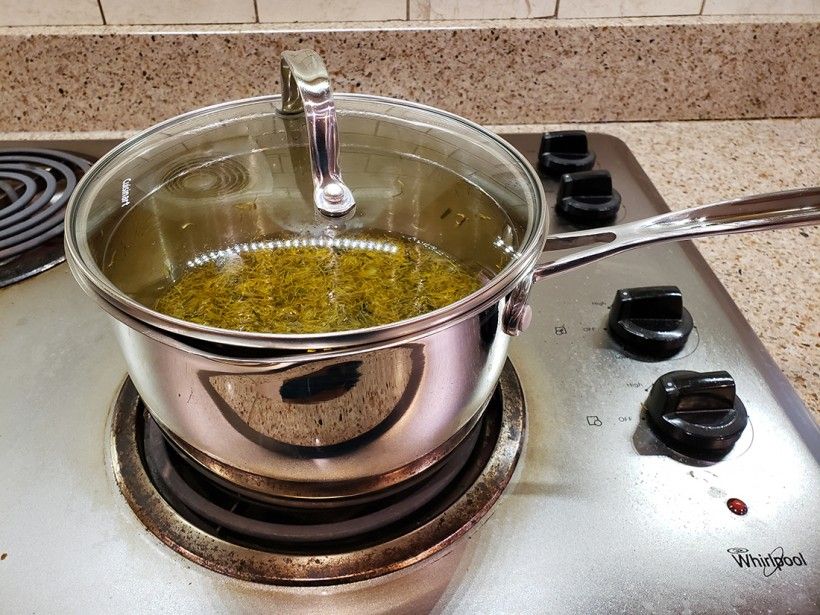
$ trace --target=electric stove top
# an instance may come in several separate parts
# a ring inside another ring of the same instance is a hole
[[[540,282],[531,293],[533,316],[530,328],[511,343],[509,368],[520,383],[526,414],[525,442],[510,483],[480,525],[431,556],[385,576],[357,582],[298,587],[243,580],[211,569],[187,549],[171,549],[136,516],[114,470],[117,454],[111,408],[121,396],[126,372],[106,315],[81,292],[65,266],[50,252],[47,269],[0,290],[0,605],[10,612],[293,612],[349,612],[532,613],[555,612],[703,613],[754,612],[817,613],[820,609],[820,429],[695,248],[685,243],[656,246],[625,254]],[[552,232],[631,220],[667,211],[667,207],[623,142],[607,135],[589,134],[588,144],[575,133],[559,135],[522,134],[505,137],[543,170],[548,203],[558,205],[551,218]],[[35,147],[97,157],[115,145],[114,141],[34,143]],[[25,182],[2,187],[0,211]],[[564,171],[573,171],[571,181],[555,179]],[[5,143],[0,148],[13,149],[33,144]],[[194,531],[183,519],[177,530]]]

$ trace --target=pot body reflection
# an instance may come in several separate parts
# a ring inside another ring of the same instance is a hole
[[[504,302],[425,337],[395,345],[332,356],[304,353],[297,357],[242,357],[190,345],[190,340],[174,337],[134,320],[99,301],[115,319],[116,332],[133,382],[155,419],[188,455],[231,482],[271,496],[294,498],[345,498],[387,489],[424,472],[456,446],[479,417],[492,394],[506,358],[509,336],[503,333],[500,316]]]

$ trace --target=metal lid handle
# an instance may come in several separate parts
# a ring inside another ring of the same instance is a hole
[[[321,214],[331,217],[340,217],[351,213],[355,207],[355,201],[349,188],[344,184],[338,164],[339,154],[339,144],[335,104],[332,95],[328,73],[320,56],[314,50],[284,51],[281,58],[282,92],[282,113],[292,115],[304,113],[307,127],[307,134],[314,188],[314,204]]]

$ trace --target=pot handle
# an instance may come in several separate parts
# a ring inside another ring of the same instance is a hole
[[[543,264],[536,265],[531,279],[534,283],[544,277],[635,248],[656,243],[685,240],[704,236],[728,234],[815,224],[820,223],[820,187],[808,188],[750,196],[668,213],[611,227],[556,234],[547,237],[543,252],[548,252],[583,246],[587,247]]]
[[[349,188],[344,184],[339,167],[339,143],[336,111],[327,70],[321,58],[314,50],[284,51],[281,56],[282,114],[289,115],[305,114],[308,143],[314,189],[313,198],[316,207],[321,214],[335,218],[349,215],[355,209],[355,201]]]
[[[651,244],[689,239],[712,235],[730,234],[820,223],[820,187],[807,188],[745,197],[668,213],[615,226],[557,234],[548,236],[544,248],[544,253],[574,248],[582,248],[571,253],[545,263],[536,264],[532,274],[510,293],[504,313],[504,330],[511,335],[516,335],[525,329],[531,318],[531,310],[526,302],[531,284],[549,276],[635,248]]]

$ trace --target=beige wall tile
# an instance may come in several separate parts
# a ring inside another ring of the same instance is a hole
[[[105,21],[109,24],[148,24],[152,25],[169,24],[239,23],[254,23],[256,19],[253,0],[101,0]]]
[[[75,25],[102,24],[103,20],[96,0],[30,0],[26,2],[19,0],[0,0],[0,26],[47,25]]]
[[[409,0],[409,19],[414,20],[482,19],[530,18],[549,17],[555,15],[556,0]]]
[[[331,2],[324,0],[257,0],[259,21],[265,23],[304,22],[302,21],[321,22],[370,21],[391,20],[406,20],[407,8],[406,0],[335,0]]]
[[[700,13],[702,0],[560,0],[557,18],[629,17],[633,16],[674,15],[694,15]]]
[[[705,0],[702,14],[820,14],[820,0],[780,0],[776,1],[768,0]]]

